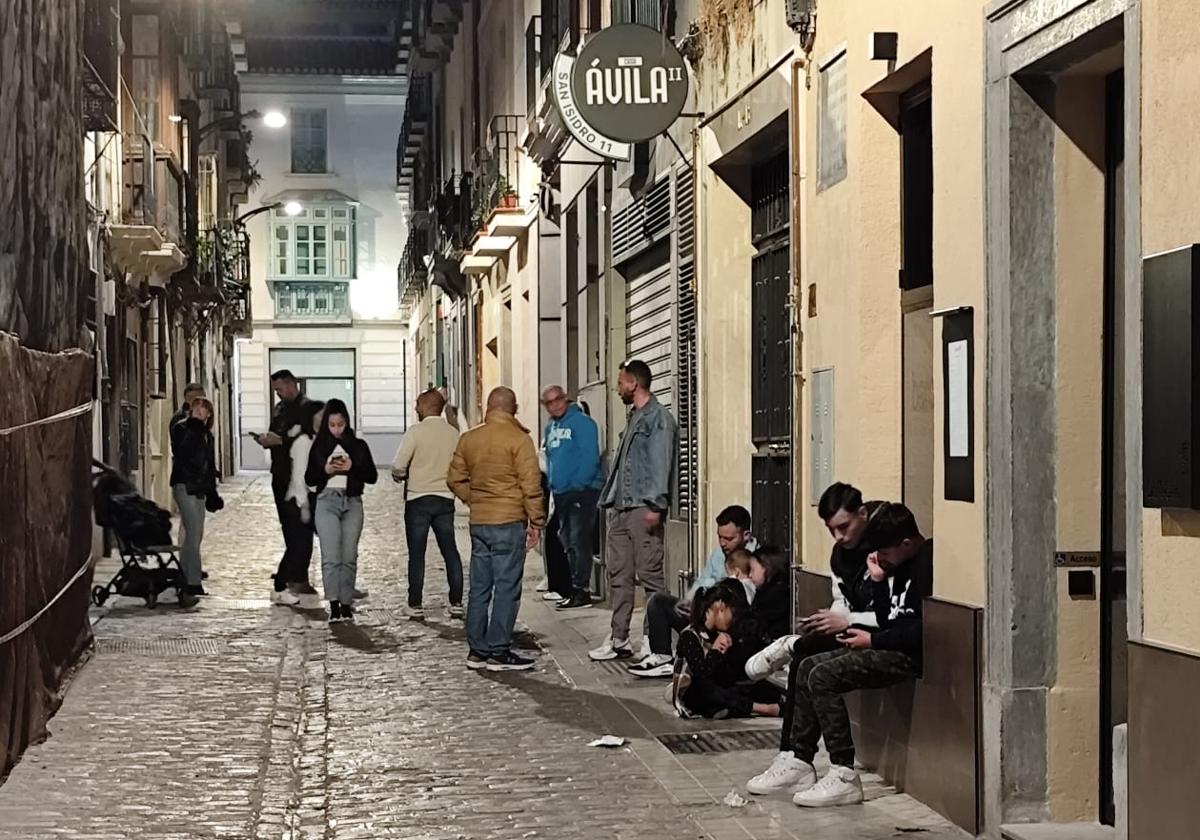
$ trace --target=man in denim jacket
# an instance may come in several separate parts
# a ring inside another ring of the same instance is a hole
[[[665,589],[663,524],[676,490],[676,461],[679,433],[677,421],[650,391],[652,376],[649,368],[643,361],[633,360],[621,365],[616,389],[624,403],[633,407],[609,474],[600,495],[600,506],[608,510],[607,525],[606,564],[613,613],[611,637],[600,647],[590,651],[589,656],[596,661],[631,657],[633,652],[629,637],[636,582],[640,581],[647,598]]]

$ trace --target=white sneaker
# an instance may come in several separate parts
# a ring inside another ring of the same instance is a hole
[[[542,594],[542,601],[557,602],[564,600],[565,597],[554,591],[547,591]]]
[[[547,581],[543,580],[536,588],[537,593],[543,593],[549,591],[549,586]]]
[[[649,637],[644,635],[642,639],[638,655],[639,660],[644,660],[653,655],[650,643]]]
[[[633,657],[633,651],[628,640],[615,641],[610,637],[599,647],[589,651],[589,658],[594,661],[606,661],[616,659],[625,659]]]
[[[795,794],[793,801],[796,805],[804,807],[825,807],[858,804],[862,803],[864,798],[861,780],[858,773],[852,768],[840,766],[833,766],[825,777],[807,790]]]
[[[646,678],[670,677],[673,672],[673,658],[666,654],[652,654],[626,669],[631,675]]]
[[[753,794],[766,795],[784,791],[796,793],[810,789],[816,784],[817,779],[815,770],[812,765],[795,757],[793,751],[785,751],[777,754],[771,765],[763,772],[749,780],[746,785],[747,791]]]
[[[423,621],[426,616],[423,606],[409,606],[405,608],[405,614],[410,620]]]
[[[273,591],[271,595],[271,603],[276,604],[290,606],[298,606],[301,602],[300,597],[288,589],[281,591]]]
[[[778,638],[747,661],[745,668],[746,675],[753,680],[762,680],[791,662],[795,642],[801,637],[797,635],[789,635]]]

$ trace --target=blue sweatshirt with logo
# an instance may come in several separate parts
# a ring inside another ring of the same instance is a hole
[[[601,465],[597,424],[573,402],[561,418],[551,420],[546,426],[543,442],[546,455],[548,478],[552,493],[557,495],[591,489],[599,489],[603,486],[604,478]]]

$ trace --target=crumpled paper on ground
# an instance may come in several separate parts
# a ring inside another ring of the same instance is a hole
[[[749,804],[749,800],[742,796],[735,790],[731,790],[723,800],[723,804],[735,808],[740,808],[745,807]]]
[[[612,735],[606,735],[587,744],[590,747],[603,747],[614,748],[624,746],[626,742],[624,738]]]

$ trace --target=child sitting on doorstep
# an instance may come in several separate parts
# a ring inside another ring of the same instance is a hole
[[[691,611],[691,625],[680,634],[672,686],[672,702],[681,717],[701,716],[716,719],[756,715],[777,717],[780,711],[778,690],[766,683],[746,684],[744,670],[747,659],[762,646],[762,631],[746,597],[746,590],[741,581],[726,578],[711,588],[698,590]]]

